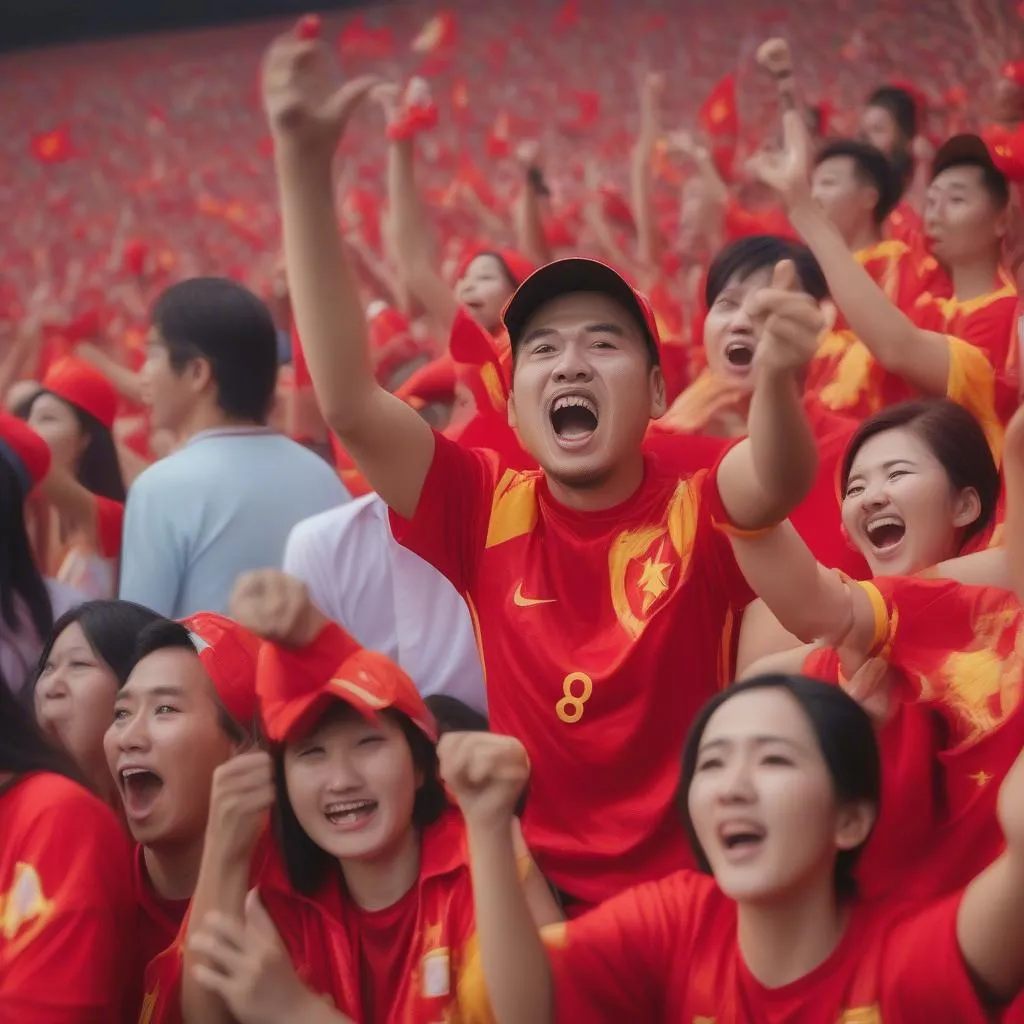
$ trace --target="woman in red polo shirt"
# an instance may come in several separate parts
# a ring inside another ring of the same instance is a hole
[[[113,811],[78,783],[72,763],[42,737],[28,712],[0,679],[0,999],[0,1020],[38,1024],[88,1024],[123,1021],[127,975],[123,968],[132,948],[134,912],[128,840]]]
[[[815,1024],[862,1021],[904,1024],[938,1020],[969,1024],[991,1020],[985,1000],[1010,1001],[1024,980],[1024,755],[1004,782],[999,811],[1008,848],[966,890],[926,906],[866,903],[857,897],[852,871],[878,812],[881,769],[873,722],[839,687],[797,676],[764,676],[736,684],[710,700],[692,726],[683,755],[682,812],[702,873],[683,871],[622,894],[582,918],[536,933],[515,880],[508,821],[528,771],[523,752],[510,738],[505,758],[483,765],[458,735],[441,739],[441,769],[467,820],[482,968],[494,1017],[500,1024],[615,1021]]]
[[[301,584],[279,572],[259,572],[244,577],[237,585],[231,608],[236,620],[267,639],[260,653],[257,687],[270,753],[246,753],[218,769],[214,777],[209,829],[189,923],[181,996],[185,1022],[213,1024],[233,1018],[240,1023],[312,1019],[387,1024],[429,1024],[461,1009],[461,970],[475,946],[474,908],[464,825],[460,814],[449,802],[438,775],[433,720],[409,677],[385,656],[364,650],[314,608]],[[560,917],[544,882],[522,847],[517,854],[524,894],[539,924]],[[501,738],[474,732],[469,741],[482,759]],[[274,837],[259,841],[263,812],[274,804]],[[259,893],[245,897],[252,869]],[[324,1008],[324,996],[340,1011],[332,1016]]]
[[[41,491],[56,514],[43,530],[44,557],[58,579],[95,598],[114,598],[126,491],[112,432],[118,401],[116,390],[100,372],[76,357],[67,357],[52,365],[28,409],[27,422],[48,442],[53,458],[51,472]]]

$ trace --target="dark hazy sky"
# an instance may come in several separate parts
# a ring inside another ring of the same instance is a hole
[[[352,0],[211,0],[0,0],[0,50],[6,50],[121,34],[213,24],[285,14],[303,13],[311,9],[326,9],[366,5],[366,0],[357,3]]]

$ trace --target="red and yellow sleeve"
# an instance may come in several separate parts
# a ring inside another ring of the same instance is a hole
[[[145,971],[145,992],[138,1016],[138,1024],[181,1024],[181,990],[183,955],[180,938],[184,936],[187,925],[186,919],[178,940],[149,963]]]
[[[881,1016],[883,1020],[956,1021],[960,1024],[982,1024],[993,1019],[983,1005],[960,949],[957,937],[957,916],[963,893],[958,892],[893,926],[885,940],[885,949],[880,961]]]
[[[48,773],[25,780],[11,821],[6,813],[1,827],[9,869],[0,880],[0,1003],[6,1020],[50,1024],[99,1024],[123,1019],[131,980],[124,964],[132,962],[134,915],[131,862],[127,838],[112,812],[96,798],[66,779]]]
[[[521,475],[510,469],[499,480],[498,456],[478,449],[466,449],[435,431],[434,455],[414,515],[408,520],[390,511],[391,530],[397,541],[440,570],[463,595],[471,588],[479,558],[487,543],[490,512],[498,492],[506,483],[506,478],[517,478]]]
[[[1001,388],[991,361],[982,349],[953,336],[946,336],[949,347],[949,370],[947,382],[947,397],[972,413],[982,427],[997,464],[1001,461],[1004,433],[1003,420],[999,412]]]
[[[996,730],[1019,705],[1020,664],[1016,641],[1024,626],[1024,610],[1011,592],[994,587],[968,586],[953,581],[894,577],[860,585],[873,590],[886,609],[888,623],[883,654],[909,684],[907,699],[928,702],[943,716],[950,730],[949,746],[973,741]]]

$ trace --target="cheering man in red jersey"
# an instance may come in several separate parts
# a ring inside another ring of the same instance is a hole
[[[686,859],[683,831],[672,808],[685,729],[704,700],[732,678],[735,628],[750,597],[720,531],[755,531],[778,523],[814,483],[816,446],[802,410],[800,378],[825,326],[814,299],[796,290],[793,264],[780,262],[770,284],[748,299],[761,336],[747,440],[728,450],[713,469],[690,475],[671,456],[643,451],[649,420],[666,409],[658,333],[649,304],[608,266],[578,258],[549,264],[522,283],[503,315],[514,359],[508,419],[541,469],[524,472],[509,468],[493,453],[462,448],[444,438],[374,381],[353,273],[342,250],[333,203],[331,165],[340,134],[374,80],[359,78],[334,91],[326,46],[288,34],[273,43],[264,65],[264,101],[276,144],[275,157],[295,314],[321,409],[367,479],[390,506],[395,537],[444,572],[467,601],[482,654],[493,730],[517,737],[527,747],[535,778],[522,824],[538,862],[575,908],[596,903],[634,883],[663,876]]]

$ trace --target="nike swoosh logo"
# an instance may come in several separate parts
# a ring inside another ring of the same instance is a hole
[[[513,599],[514,604],[519,607],[530,607],[552,603],[556,603],[556,599],[537,599],[524,597],[522,593],[522,583],[520,582],[515,591]]]

